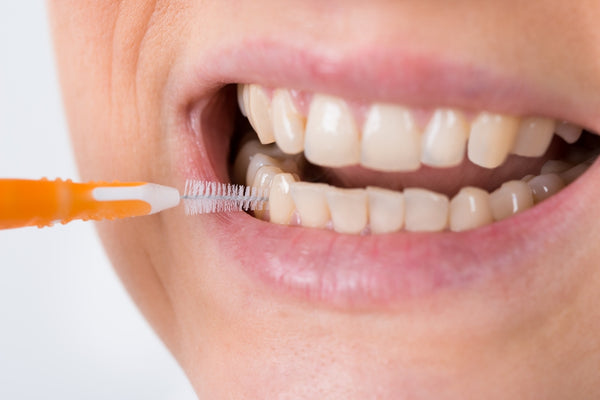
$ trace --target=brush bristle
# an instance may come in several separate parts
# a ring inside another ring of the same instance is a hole
[[[268,195],[264,190],[254,187],[225,183],[207,181],[191,180],[187,180],[182,198],[184,201],[185,211],[187,215],[192,215],[208,213],[215,213],[237,211],[245,211],[260,210],[264,208],[268,200]]]

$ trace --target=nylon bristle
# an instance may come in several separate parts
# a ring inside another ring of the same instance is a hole
[[[182,197],[187,215],[240,211],[250,211],[263,209],[268,200],[268,193],[259,188],[233,184],[206,181],[188,180],[185,185],[184,195]]]

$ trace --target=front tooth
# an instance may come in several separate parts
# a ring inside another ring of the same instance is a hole
[[[502,164],[513,147],[519,126],[519,120],[516,118],[502,115],[483,112],[476,117],[472,124],[468,145],[468,155],[470,160],[477,165],[487,168],[496,168]]]
[[[533,197],[528,183],[514,180],[505,183],[498,189],[490,194],[490,203],[493,216],[496,221],[502,220],[527,209],[531,208],[533,205]]]
[[[540,174],[560,173],[565,171],[573,167],[573,165],[564,161],[560,160],[547,160],[543,165],[541,169]]]
[[[248,93],[248,102],[245,110],[248,115],[248,120],[256,132],[261,143],[266,144],[273,143],[275,140],[273,129],[273,124],[271,114],[271,109],[270,100],[267,94],[260,85],[252,84],[247,87]]]
[[[533,198],[535,203],[537,204],[558,192],[563,188],[564,188],[565,184],[562,178],[556,174],[543,174],[535,177],[528,181],[528,185],[530,186]]]
[[[580,127],[570,123],[564,121],[557,124],[556,129],[556,134],[565,140],[569,144],[575,143],[580,137],[582,133],[583,129]]]
[[[448,225],[448,216],[449,202],[448,197],[425,189],[415,188],[409,188],[404,190],[405,208],[405,228],[409,231],[426,231],[431,232],[444,230]]]
[[[553,138],[555,127],[555,121],[547,118],[540,118],[531,117],[525,118],[521,121],[515,143],[511,153],[528,157],[538,157],[543,155],[547,150]]]
[[[272,223],[283,224],[288,224],[295,209],[295,204],[290,192],[290,187],[295,181],[293,175],[288,173],[279,173],[273,177],[269,194],[269,208],[270,220]]]
[[[264,166],[274,166],[280,168],[281,164],[279,160],[276,159],[261,153],[258,153],[250,157],[250,161],[247,169],[246,176],[246,185],[253,185],[256,175],[259,169]]]
[[[330,96],[320,95],[315,95],[311,103],[306,126],[304,152],[306,158],[312,163],[323,166],[338,167],[358,164],[360,157],[359,132],[347,104],[342,100]]]
[[[490,196],[487,191],[474,187],[465,187],[450,201],[450,229],[456,232],[473,229],[490,224],[494,221],[490,204]]]
[[[469,126],[464,116],[459,112],[452,110],[437,110],[426,127],[422,140],[422,149],[421,160],[423,164],[435,167],[450,167],[458,165],[463,161],[466,144],[469,134]]]
[[[300,218],[300,222],[302,226],[316,228],[325,228],[331,218],[329,209],[327,204],[326,193],[330,188],[327,184],[322,184],[303,182],[295,182],[290,185],[290,191]]]
[[[365,190],[359,189],[348,189],[332,188],[326,192],[326,196],[330,212],[334,230],[340,233],[357,234],[365,229],[367,222],[367,194]]]
[[[286,90],[276,90],[274,93],[271,108],[272,106],[273,127],[275,140],[280,149],[285,153],[290,154],[298,154],[304,150],[304,141],[305,117],[298,112],[288,91]]]
[[[371,232],[377,234],[388,233],[398,231],[403,227],[405,211],[404,198],[403,193],[395,191],[374,187],[367,187],[368,202],[369,208],[369,223]]]
[[[363,128],[361,144],[361,165],[366,167],[383,171],[411,171],[416,170],[421,166],[419,157],[421,144],[420,133],[410,111],[401,107],[383,104],[374,104],[369,110]]]

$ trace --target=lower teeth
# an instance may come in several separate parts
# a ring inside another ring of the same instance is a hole
[[[593,161],[594,156],[582,162],[580,157],[570,155],[564,160],[548,160],[542,168],[539,175],[528,175],[519,180],[509,180],[490,193],[482,189],[468,186],[461,189],[451,199],[444,194],[421,188],[405,188],[402,192],[376,187],[367,187],[363,189],[343,189],[323,183],[302,182],[298,176],[300,169],[298,156],[289,156],[279,152],[276,147],[262,145],[252,141],[245,144],[238,154],[233,170],[238,183],[259,187],[270,192],[268,210],[254,213],[256,218],[274,223],[324,229],[332,229],[339,233],[354,234],[382,234],[404,230],[414,232],[464,231],[481,227],[499,221],[526,210],[554,195],[586,171]],[[567,159],[581,161],[577,164],[568,163]]]

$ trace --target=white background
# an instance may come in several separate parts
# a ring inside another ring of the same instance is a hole
[[[145,399],[191,400],[195,397],[183,373],[133,305],[111,268],[90,223],[76,222],[63,226],[43,229],[31,228],[0,232],[0,399],[20,400],[25,399]],[[51,43],[43,1],[0,1],[0,177],[39,178],[43,176],[51,177],[76,178],[76,172],[67,135],[52,56]]]

